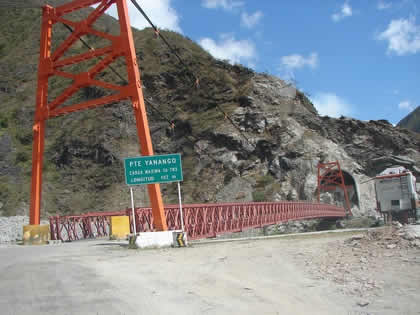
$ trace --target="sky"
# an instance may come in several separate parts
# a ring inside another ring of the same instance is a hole
[[[363,120],[385,119],[395,124],[420,104],[420,1],[414,0],[259,0],[136,0],[158,27],[179,32],[198,43],[216,58],[226,60],[233,64],[240,63],[256,71],[270,74],[292,82],[311,99],[320,114],[335,117],[345,116]],[[149,25],[129,1],[131,26],[141,29]]]

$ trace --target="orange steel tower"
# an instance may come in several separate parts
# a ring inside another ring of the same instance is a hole
[[[141,85],[140,76],[129,19],[126,0],[76,0],[54,8],[47,5],[43,7],[39,64],[38,73],[38,88],[36,98],[36,108],[33,131],[32,181],[31,186],[30,225],[39,225],[42,193],[42,172],[45,130],[45,120],[73,112],[92,108],[126,99],[131,100],[135,116],[138,136],[140,144],[140,154],[146,156],[153,155],[153,150]],[[124,85],[111,84],[94,78],[120,56],[125,59],[128,83]],[[155,228],[162,231],[167,230],[167,226],[159,184],[151,184],[147,186],[152,205],[154,224]],[[91,34],[110,41],[108,46],[69,57],[65,54],[78,39],[87,34]],[[103,15],[108,8],[115,4],[119,15],[120,35],[113,35],[94,29],[92,25]],[[64,102],[81,89],[89,86],[94,86],[113,91],[111,95],[106,96],[76,104],[65,106]],[[71,79],[72,83],[59,95],[52,101],[48,102],[48,80],[54,76]],[[52,28],[55,23],[63,23],[72,28],[73,32],[52,52]],[[62,68],[99,57],[100,61],[90,68],[83,72],[75,74],[66,71]],[[66,14],[89,7],[97,5],[85,19],[76,22],[65,18]]]
[[[317,197],[317,201],[320,202],[320,193],[322,189],[324,191],[329,190],[334,190],[338,185],[343,191],[345,199],[345,204],[349,215],[352,215],[349,198],[348,195],[347,190],[344,179],[339,162],[337,160],[336,162],[322,163],[318,163],[318,182]]]

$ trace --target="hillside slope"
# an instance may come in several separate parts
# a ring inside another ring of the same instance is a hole
[[[415,132],[420,133],[420,106],[419,106],[415,109],[400,121],[397,125],[397,126],[401,127],[406,128]]]
[[[155,108],[148,106],[148,115],[156,154],[178,152],[182,154],[184,174],[183,197],[185,202],[288,200],[314,199],[318,161],[338,161],[360,182],[395,163],[403,165],[420,175],[419,136],[407,130],[396,128],[384,121],[363,122],[348,118],[319,117],[313,105],[304,94],[275,77],[256,73],[240,65],[233,65],[215,59],[194,42],[174,32],[162,31],[188,65],[190,71],[186,71],[150,29],[133,32],[146,100],[152,100]],[[130,102],[121,102],[52,119],[47,122],[43,194],[43,215],[78,213],[89,211],[120,210],[129,206],[129,195],[124,183],[122,158],[138,155],[138,143]],[[0,215],[26,214],[28,210],[31,165],[32,127],[35,99],[37,62],[39,46],[40,11],[33,9],[0,11]],[[372,182],[359,189],[366,203],[361,205],[368,210],[374,207]],[[173,203],[177,201],[176,184],[164,184],[162,188],[165,203]],[[76,100],[89,99],[107,92],[94,88],[87,88],[75,96]],[[104,17],[94,27],[115,33],[116,25],[112,17]],[[137,188],[136,199],[138,205],[148,205],[145,188]],[[54,30],[54,40],[60,41],[69,32],[59,24]],[[63,81],[52,80],[52,98],[65,86]],[[121,80],[108,70],[100,78],[115,83]],[[102,43],[95,38],[87,37],[88,43],[98,49]],[[118,72],[124,74],[123,62],[112,64]],[[200,87],[196,87],[191,71],[200,78]],[[80,43],[73,48],[76,53],[84,50]],[[222,112],[227,113],[237,128],[232,125]],[[175,122],[175,128],[171,129],[167,119]]]

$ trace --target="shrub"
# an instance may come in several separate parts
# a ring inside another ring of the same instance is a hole
[[[266,200],[265,193],[264,191],[255,191],[252,193],[253,199],[253,201],[256,202],[261,202]]]

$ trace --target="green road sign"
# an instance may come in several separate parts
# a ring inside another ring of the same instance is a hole
[[[124,159],[125,177],[127,185],[136,185],[171,182],[178,182],[183,180],[181,161],[181,154],[169,154],[167,155],[160,155],[136,157]]]

